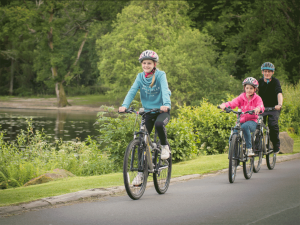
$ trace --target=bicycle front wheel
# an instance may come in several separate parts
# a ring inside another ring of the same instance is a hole
[[[245,179],[250,179],[253,173],[254,157],[251,157],[245,156],[243,163],[243,171]]]
[[[259,172],[259,171],[261,167],[262,159],[263,143],[263,137],[264,136],[260,135],[260,131],[256,130],[253,136],[253,144],[252,144],[255,155],[254,158],[253,168],[253,172],[255,173]]]
[[[273,151],[272,143],[271,143],[269,135],[268,135],[266,147],[267,149],[268,154],[267,152],[266,158],[267,166],[269,170],[273,170],[275,166],[276,160],[276,153],[275,155]]]
[[[161,152],[157,150],[155,152],[154,161],[155,167],[155,171],[153,174],[153,180],[155,188],[158,194],[164,194],[167,190],[169,186],[171,177],[172,165],[172,154],[170,154],[170,156],[168,159],[164,160],[160,159]]]
[[[237,139],[237,134],[234,134],[230,142],[229,155],[229,168],[228,172],[229,182],[232,183],[235,181],[237,167],[238,163],[239,151],[239,143]]]
[[[138,174],[138,170],[139,164],[141,161],[141,159],[139,159],[139,150],[141,158],[143,155],[143,149],[139,149],[140,147],[140,142],[138,139],[134,139],[136,140],[131,141],[126,150],[124,158],[123,169],[123,178],[126,191],[128,195],[131,199],[136,200],[140,198],[144,193],[147,184],[148,170],[147,163],[147,159],[144,160],[144,166],[142,166],[143,170],[143,176],[142,183],[139,185],[133,185],[133,181],[134,179]]]

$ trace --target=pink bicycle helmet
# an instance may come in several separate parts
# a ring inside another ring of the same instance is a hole
[[[159,57],[158,57],[157,53],[151,50],[145,50],[147,51],[143,51],[140,56],[139,59],[140,64],[143,60],[148,60],[146,59],[152,60],[156,62],[158,62]]]
[[[244,86],[248,84],[254,86],[252,87],[258,88],[259,84],[257,80],[256,79],[252,77],[249,77],[245,79],[242,84]]]

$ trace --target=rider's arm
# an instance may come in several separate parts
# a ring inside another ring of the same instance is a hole
[[[280,110],[282,106],[283,102],[283,97],[282,93],[278,93],[277,97],[278,101],[278,105],[275,106],[276,111],[277,110]]]
[[[264,112],[265,108],[261,97],[260,96],[256,96],[258,97],[257,104],[256,108],[260,110],[257,112],[261,111]]]
[[[232,109],[233,109],[239,106],[243,100],[242,99],[242,94],[240,95],[236,98],[231,101],[224,103],[222,104],[225,104],[225,108],[226,107],[230,106],[231,108]]]
[[[161,89],[162,93],[163,106],[167,106],[167,107],[171,108],[171,102],[170,98],[171,92],[168,87],[168,83],[167,80],[166,75],[163,71],[163,73],[160,78]]]
[[[275,91],[277,95],[278,106],[277,104],[275,107],[276,110],[280,110],[282,106],[283,100],[283,98],[281,86],[279,80],[275,80],[278,82],[276,82]]]
[[[137,92],[140,88],[139,81],[139,74],[136,78],[136,79],[130,90],[128,92],[123,102],[122,107],[124,107],[128,109]]]

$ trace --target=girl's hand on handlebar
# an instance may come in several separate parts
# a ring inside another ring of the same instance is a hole
[[[219,109],[222,109],[223,112],[225,108],[226,107],[224,103],[223,103],[219,106],[221,108]]]
[[[160,109],[162,112],[168,112],[169,107],[167,106],[161,106]]]
[[[258,115],[260,113],[260,109],[259,108],[255,108],[254,111],[255,111],[255,115]]]
[[[119,111],[120,113],[125,112],[126,108],[127,107],[119,107]]]

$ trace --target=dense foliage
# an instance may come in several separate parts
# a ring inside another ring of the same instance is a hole
[[[26,1],[1,1],[0,10],[0,95],[17,95],[24,96],[40,94],[53,94],[63,93],[57,97],[62,98],[64,92],[68,95],[102,93],[113,93],[128,90],[136,75],[141,69],[137,59],[140,53],[146,49],[152,49],[158,52],[161,60],[160,68],[166,71],[174,100],[180,104],[199,105],[199,99],[205,98],[215,104],[227,94],[237,95],[239,91],[237,83],[246,76],[261,77],[260,66],[265,61],[272,61],[276,67],[275,76],[283,82],[298,84],[300,77],[299,54],[300,50],[299,37],[300,1],[266,1],[254,0],[246,1],[236,0],[232,1],[222,0],[215,1],[201,0],[171,1],[110,1],[32,0]]]

